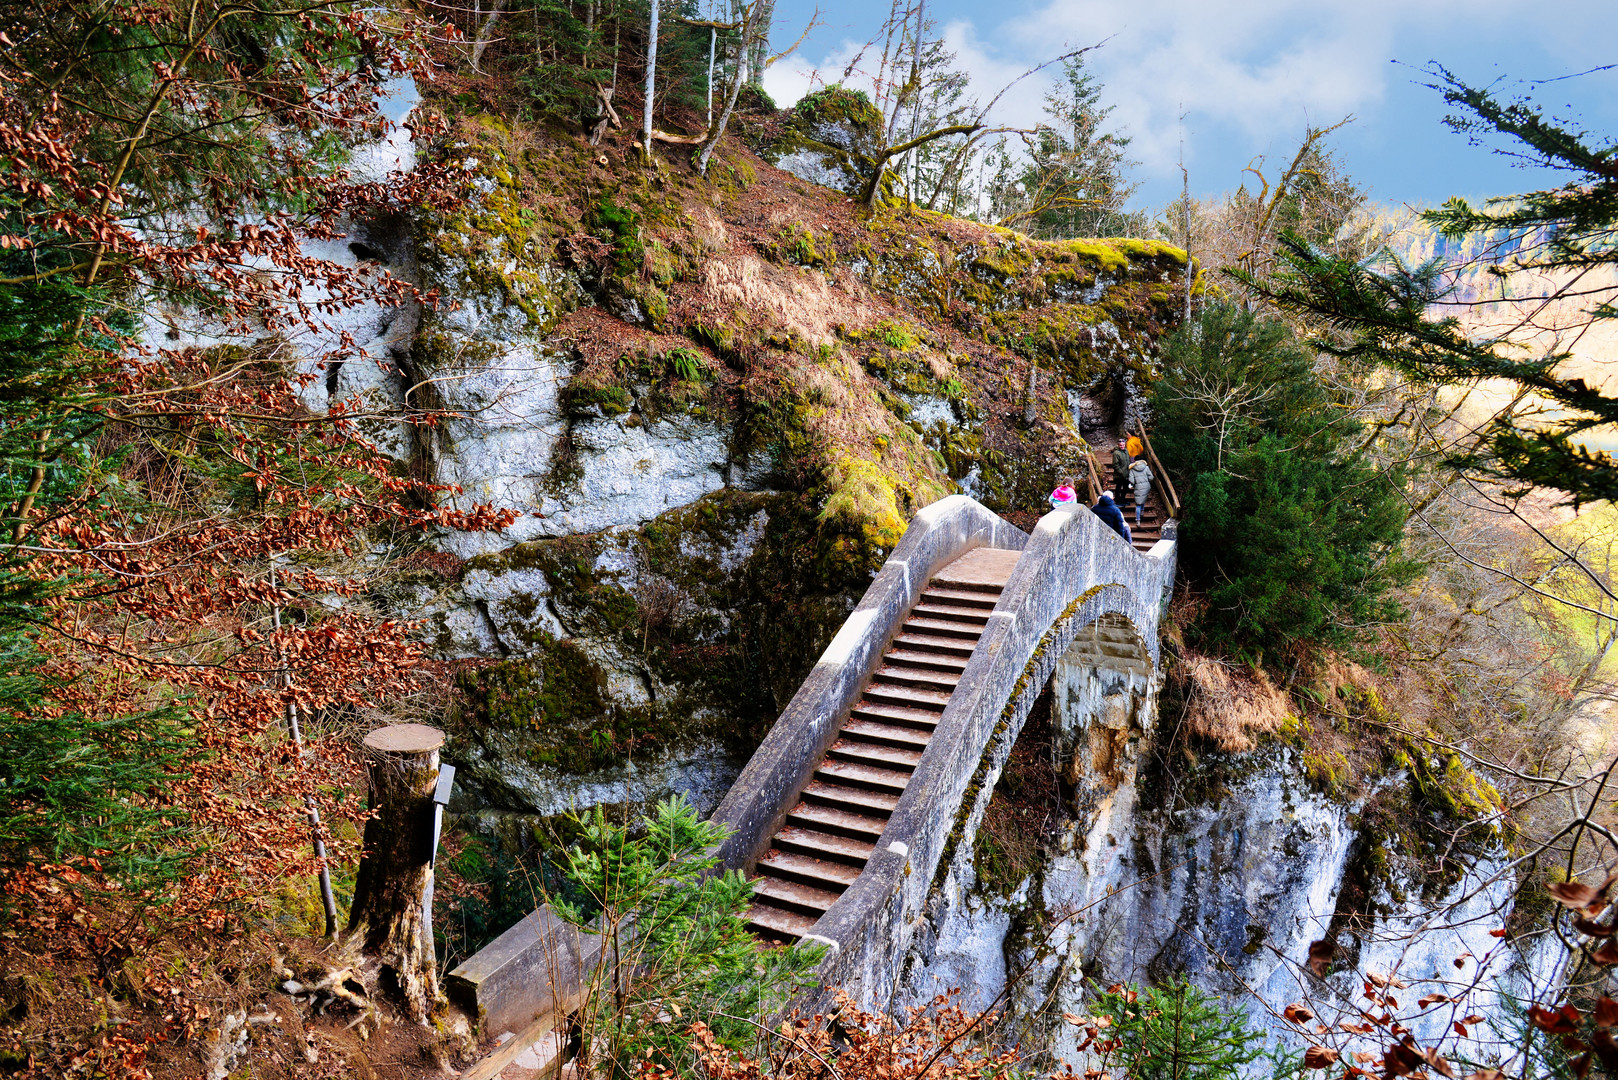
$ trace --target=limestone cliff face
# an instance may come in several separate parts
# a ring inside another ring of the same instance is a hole
[[[1125,381],[1149,370],[1183,273],[1184,254],[1143,240],[1050,244],[924,212],[857,213],[841,192],[804,183],[736,147],[721,154],[709,184],[669,165],[643,172],[618,145],[594,149],[487,116],[464,116],[440,153],[465,170],[467,202],[451,214],[419,214],[370,226],[364,248],[442,299],[437,306],[396,313],[368,363],[346,362],[329,380],[328,397],[359,393],[383,412],[435,411],[431,426],[376,420],[374,436],[417,474],[462,489],[451,500],[516,509],[520,518],[501,535],[446,532],[434,542],[454,565],[409,584],[398,597],[403,612],[424,620],[438,656],[460,667],[448,756],[462,767],[458,810],[512,837],[545,818],[603,803],[636,807],[678,791],[711,809],[919,508],[962,487],[1002,511],[1032,510],[1078,458],[1080,398],[1104,425]],[[1036,420],[1024,423],[1031,372]]]
[[[1157,755],[1155,694],[1132,693],[1119,675],[1059,666],[1044,713],[1037,711],[1016,750],[982,821],[963,820],[952,863],[939,879],[898,1005],[919,1004],[947,988],[960,987],[968,1005],[1010,1011],[1013,1031],[1063,1060],[1081,1064],[1080,1030],[1062,1020],[1063,1012],[1084,1015],[1096,982],[1157,982],[1180,972],[1232,1002],[1295,1046],[1302,1043],[1278,1016],[1290,1002],[1303,1002],[1325,1025],[1358,1021],[1365,978],[1373,974],[1401,980],[1409,1030],[1427,1045],[1448,1037],[1453,1022],[1474,1013],[1472,1055],[1487,1061],[1512,1027],[1506,998],[1541,993],[1559,980],[1565,953],[1528,912],[1513,912],[1515,881],[1507,855],[1485,837],[1461,845],[1436,872],[1417,808],[1404,802],[1413,784],[1404,771],[1375,778],[1353,799],[1312,787],[1298,752],[1284,741],[1197,766],[1192,790],[1171,791]],[[1057,774],[1060,804],[1018,796],[1042,765]],[[1333,946],[1328,967],[1311,971],[1311,945],[1325,941]],[[1044,839],[1018,859],[1014,850],[1019,827]],[[1402,825],[1390,828],[1389,805],[1402,806]],[[1447,999],[1432,1007],[1413,1007],[1428,993]],[[1371,1037],[1351,1049],[1379,1050]]]
[[[356,400],[371,436],[407,471],[462,488],[455,501],[511,507],[521,516],[504,534],[443,533],[427,569],[404,579],[393,601],[424,633],[460,688],[445,756],[463,769],[455,809],[479,828],[526,845],[557,814],[605,804],[628,811],[678,791],[712,808],[921,505],[961,489],[1003,513],[1027,513],[1075,462],[1080,440],[1117,424],[1154,371],[1155,345],[1183,294],[1184,253],[1142,240],[1041,243],[982,225],[889,207],[866,219],[847,200],[847,161],[783,145],[780,171],[736,146],[722,149],[707,184],[670,165],[643,172],[624,143],[593,148],[484,115],[461,115],[445,146],[381,146],[365,160],[387,168],[420,153],[447,156],[466,173],[466,205],[448,216],[409,210],[364,223],[317,253],[357,266],[376,263],[438,295],[437,305],[349,310],[293,348],[311,410]],[[1273,1008],[1307,996],[1327,1022],[1352,1005],[1362,972],[1399,972],[1413,999],[1446,977],[1468,987],[1455,1013],[1498,1014],[1497,994],[1554,975],[1556,949],[1492,938],[1511,889],[1500,853],[1479,844],[1459,872],[1432,879],[1417,861],[1376,857],[1413,839],[1391,834],[1373,802],[1315,790],[1285,742],[1201,767],[1196,789],[1170,786],[1155,755],[1157,685],[1074,668],[1060,673],[1042,729],[1031,721],[985,814],[961,820],[907,973],[908,1001],[957,985],[982,1006],[1007,988],[1018,1020],[1062,1054],[1074,1045],[1061,1011],[1083,1012],[1085,978],[1148,979],[1183,970],[1234,999],[1251,987]],[[147,332],[171,345],[235,343],[217,327],[177,310],[155,313]],[[1335,942],[1337,966],[1322,980],[1304,969],[1310,943]],[[367,355],[324,360],[347,337]],[[1414,1025],[1418,1036],[1449,1021],[1437,1011]]]

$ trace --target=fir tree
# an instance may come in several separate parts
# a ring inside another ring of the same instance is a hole
[[[1353,442],[1360,424],[1316,374],[1311,354],[1283,322],[1258,316],[1235,305],[1214,302],[1164,342],[1165,375],[1151,391],[1159,453],[1184,475],[1181,553],[1186,570],[1212,602],[1199,627],[1211,639],[1273,652],[1346,644],[1397,612],[1389,593],[1416,569],[1398,553],[1405,512],[1398,474],[1382,474]]]
[[[1130,1080],[1234,1080],[1246,1066],[1266,1055],[1265,1040],[1240,1011],[1226,1007],[1180,975],[1161,986],[1142,989],[1131,985],[1118,985],[1095,997],[1094,1016],[1110,1018],[1110,1024],[1100,1030],[1102,1047],[1110,1060],[1119,1063]]]
[[[1083,55],[1064,60],[1060,85],[1046,95],[1045,112],[1051,122],[1039,124],[1025,139],[1027,156],[1011,155],[1002,144],[998,151],[996,169],[989,190],[993,212],[1001,225],[1021,229],[1036,237],[1049,239],[1136,234],[1145,222],[1123,210],[1137,186],[1126,175],[1137,163],[1128,158],[1129,137],[1106,128],[1114,107],[1101,105],[1103,88],[1085,68]]]

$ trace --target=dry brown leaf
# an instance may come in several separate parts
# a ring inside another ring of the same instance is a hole
[[[1596,900],[1599,895],[1598,889],[1590,885],[1574,882],[1552,882],[1547,887],[1547,892],[1559,903],[1569,908],[1582,909]]]
[[[1335,1064],[1339,1058],[1339,1052],[1334,1049],[1317,1046],[1311,1046],[1306,1050],[1303,1061],[1304,1067],[1312,1069],[1325,1069]]]

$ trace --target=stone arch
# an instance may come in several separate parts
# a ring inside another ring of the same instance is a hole
[[[1139,748],[1154,730],[1161,675],[1146,638],[1127,614],[1113,609],[1079,628],[1053,667],[1048,684],[1052,694],[1052,721],[1055,749],[1064,781],[1075,789],[1077,805],[1093,804],[1134,779]]]
[[[1128,613],[1114,610],[1102,612],[1095,620],[1077,630],[1059,663],[1085,663],[1099,668],[1148,675],[1154,667],[1152,650]]]

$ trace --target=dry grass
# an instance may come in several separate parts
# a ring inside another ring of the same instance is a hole
[[[1228,752],[1247,752],[1256,746],[1255,735],[1274,734],[1296,713],[1288,696],[1275,686],[1265,671],[1232,665],[1188,650],[1182,655],[1182,671],[1186,684],[1187,709],[1185,719],[1189,732]]]
[[[795,333],[813,347],[834,341],[834,326],[848,319],[850,304],[846,294],[834,291],[823,275],[785,270],[767,264],[753,256],[744,255],[725,260],[711,259],[702,266],[704,298],[723,307],[739,308],[751,313],[765,313],[775,325]]]

